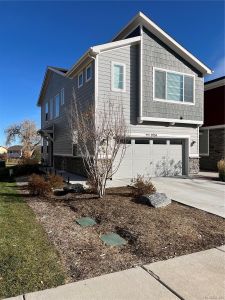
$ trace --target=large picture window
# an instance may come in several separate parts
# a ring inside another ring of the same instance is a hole
[[[175,102],[179,103],[192,104],[194,103],[194,76],[175,72],[167,71],[159,69],[154,69],[154,100],[162,100],[170,102]]]

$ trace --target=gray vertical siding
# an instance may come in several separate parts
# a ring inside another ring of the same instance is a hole
[[[146,30],[144,30],[143,35],[143,116],[148,117],[180,119],[180,117],[186,120],[192,120],[203,121],[203,108],[204,86],[203,78],[200,74],[181,58],[160,41],[156,37]],[[195,105],[177,104],[165,102],[153,101],[153,67],[156,67],[168,70],[194,75],[195,77]]]

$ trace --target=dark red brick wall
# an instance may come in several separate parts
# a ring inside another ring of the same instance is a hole
[[[216,88],[204,92],[204,126],[209,126],[220,125],[225,124],[225,86],[224,86]]]

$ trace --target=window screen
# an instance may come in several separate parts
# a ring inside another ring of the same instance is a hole
[[[160,70],[155,70],[155,81],[154,85],[155,91],[154,96],[156,99],[160,99],[170,101],[175,101],[183,103],[193,103],[194,101],[194,78],[195,77],[186,75],[173,72],[162,71]]]
[[[124,76],[125,78],[124,70],[124,66],[119,64],[113,64],[113,89],[118,90],[124,90]]]
[[[155,74],[155,97],[159,99],[165,99],[166,82],[166,72],[158,71],[156,71]]]

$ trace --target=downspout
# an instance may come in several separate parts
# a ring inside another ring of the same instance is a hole
[[[98,54],[101,52],[94,51],[93,48],[90,48],[90,50],[88,54],[89,57],[94,60],[94,72],[95,70],[94,75],[94,96],[95,110],[95,114],[97,110],[98,94]]]
[[[143,72],[143,27],[141,24],[140,29],[140,35],[141,39],[140,44],[139,63],[139,114],[137,120],[138,123],[143,123],[142,116],[143,110],[142,106],[143,106]]]

